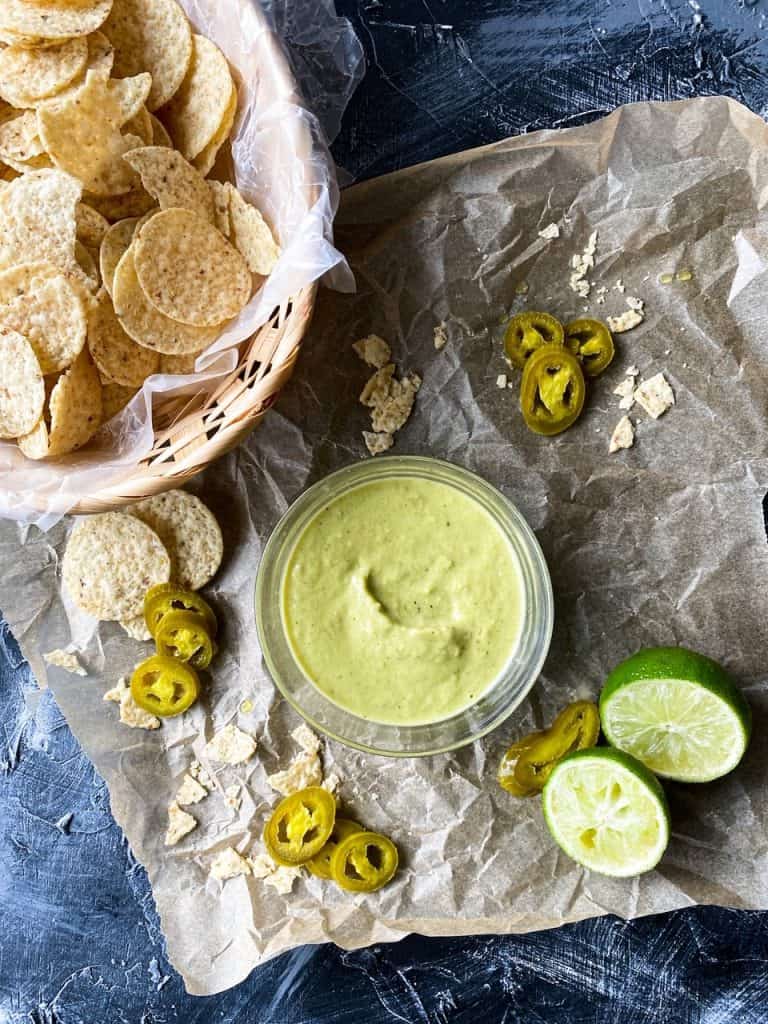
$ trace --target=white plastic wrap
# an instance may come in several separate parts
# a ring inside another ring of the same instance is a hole
[[[350,290],[354,281],[343,257],[333,244],[332,222],[339,201],[335,173],[319,120],[307,108],[290,75],[284,72],[280,44],[270,26],[292,38],[295,49],[292,63],[309,93],[315,91],[329,130],[336,131],[342,110],[362,70],[362,49],[347,22],[334,16],[331,5],[309,0],[268,0],[261,10],[254,0],[180,0],[196,29],[219,45],[238,75],[239,103],[232,148],[236,184],[259,208],[274,227],[282,248],[281,258],[270,277],[228,329],[198,358],[196,375],[182,376],[157,374],[149,378],[121,415],[100,431],[86,450],[52,462],[27,461],[13,442],[0,442],[0,516],[48,528],[72,507],[82,495],[100,487],[151,451],[153,437],[152,396],[187,388],[202,389],[234,369],[237,357],[232,348],[267,322],[274,310],[310,283],[324,276],[335,289]],[[302,55],[309,47],[326,58],[312,63],[312,76],[302,74]]]

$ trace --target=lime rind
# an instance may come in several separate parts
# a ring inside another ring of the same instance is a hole
[[[683,782],[700,783],[712,781],[732,771],[743,757],[751,734],[751,715],[748,703],[723,668],[711,659],[683,648],[658,648],[642,651],[619,665],[609,676],[600,697],[600,712],[604,734],[612,745],[633,755],[661,777]]]
[[[669,842],[670,822],[666,799],[658,781],[644,765],[622,751],[610,748],[594,748],[572,754],[558,763],[544,788],[542,805],[547,826],[554,839],[567,855],[589,870],[612,877],[633,877],[653,869],[659,862]]]

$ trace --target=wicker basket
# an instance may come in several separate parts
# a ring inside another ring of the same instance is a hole
[[[154,443],[151,451],[138,464],[114,478],[102,489],[84,495],[70,511],[74,514],[100,512],[117,509],[137,500],[180,486],[210,463],[239,444],[260,421],[291,376],[302,340],[312,316],[317,286],[312,283],[278,309],[272,319],[238,347],[238,363],[232,373],[216,381],[215,390],[202,392],[196,396],[155,396],[153,406]],[[296,95],[296,84],[281,47],[269,32],[265,46],[267,59],[260,65],[261,82],[268,93],[277,96]],[[309,154],[312,144],[308,130],[305,137],[293,140],[298,152]],[[308,207],[317,199],[315,186],[307,185]]]

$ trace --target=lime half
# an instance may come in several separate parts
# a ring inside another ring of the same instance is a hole
[[[669,813],[663,790],[654,776],[637,760],[618,750],[604,747],[580,751],[570,755],[557,764],[543,790],[543,811],[547,825],[554,839],[568,856],[592,871],[615,877],[630,877],[649,871],[657,865],[666,848],[669,838]]]
[[[743,696],[723,668],[709,658],[680,647],[644,649],[616,667],[608,677],[600,697],[600,715],[604,734],[612,745],[633,755],[659,776],[683,782],[707,782],[727,774],[739,763],[748,745],[751,728],[750,709]]]

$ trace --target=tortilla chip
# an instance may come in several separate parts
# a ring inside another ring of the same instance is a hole
[[[22,109],[32,107],[39,101],[62,91],[84,71],[88,60],[88,44],[84,38],[73,38],[51,48],[32,50],[16,46],[10,46],[0,52],[0,95],[14,107]]]
[[[90,249],[99,249],[110,226],[109,222],[97,211],[92,207],[82,202],[77,205],[76,212],[76,227],[77,239],[85,246]]]
[[[139,186],[124,194],[117,196],[96,196],[85,191],[82,198],[109,221],[114,223],[128,218],[139,218],[155,206],[155,202],[143,188]]]
[[[211,40],[199,35],[194,35],[192,57],[189,68],[179,89],[164,111],[163,120],[178,149],[190,161],[200,154],[216,135],[231,104],[233,82],[226,58]]]
[[[182,490],[171,490],[136,503],[126,510],[148,526],[159,536],[171,559],[171,579],[185,589],[198,590],[207,584],[219,569],[223,554],[223,543],[221,530],[214,516],[200,499]]]
[[[228,183],[212,180],[208,184],[214,203],[214,223],[217,228],[225,237],[229,239],[231,235],[231,225],[229,209],[229,191],[232,186]]]
[[[3,122],[0,126],[0,160],[13,167],[12,161],[26,163],[34,158],[45,154],[45,149],[39,135],[36,114],[32,111],[27,111]]]
[[[156,199],[161,209],[179,208],[193,211],[213,223],[214,219],[214,208],[213,197],[203,178],[177,151],[162,147],[150,146],[132,151],[123,158],[140,176],[145,190]]]
[[[160,373],[174,375],[187,375],[195,373],[195,362],[201,352],[192,352],[178,355],[170,355],[164,354],[160,356]]]
[[[88,346],[92,357],[101,376],[111,382],[134,388],[140,387],[146,378],[159,371],[160,357],[158,353],[139,345],[125,333],[114,311],[110,296],[103,290],[91,312],[88,323]]]
[[[222,330],[222,324],[212,328],[185,325],[165,316],[154,307],[141,288],[135,268],[133,246],[120,259],[113,281],[113,298],[115,310],[126,333],[141,345],[167,355],[177,355],[201,351],[213,342]]]
[[[233,186],[228,184],[229,200],[230,240],[244,257],[252,273],[264,276],[268,276],[274,268],[280,254],[280,249],[275,240],[271,230],[256,207],[248,203]]]
[[[50,400],[49,456],[57,456],[67,454],[79,448],[86,443],[100,426],[102,418],[101,383],[88,351],[84,349],[73,364],[58,380],[51,393]]]
[[[80,519],[76,524],[69,538],[62,562],[62,574],[64,585],[77,606],[100,619],[111,620],[132,618],[142,613],[144,596],[149,586],[168,581],[170,573],[170,559],[157,534],[135,517],[117,511]]]
[[[147,70],[152,76],[152,88],[147,104],[149,110],[154,111],[168,102],[179,89],[187,73],[192,57],[192,32],[184,12],[175,0],[114,0],[112,11],[105,25],[105,30],[115,47],[116,54],[114,74],[119,78],[129,77]]]
[[[39,130],[45,149],[57,167],[75,176],[89,192],[106,196],[124,195],[136,186],[136,176],[122,159],[123,154],[141,145],[143,141],[137,136],[121,134],[122,127],[142,109],[151,85],[151,77],[145,74],[132,79],[110,80],[105,72],[88,71],[84,86],[57,104],[38,109],[37,116]]]
[[[158,213],[144,226],[135,244],[135,267],[142,288],[152,304],[167,317],[182,323],[201,327],[218,325],[237,315],[250,299],[252,288],[251,275],[243,258],[213,225],[189,210],[170,209]]]
[[[46,3],[30,3],[26,0],[2,0],[0,7],[0,30],[8,33],[19,42],[23,39],[28,43],[35,40],[63,40],[72,37],[86,36],[100,28],[108,16],[112,7],[112,0],[91,0],[87,6],[65,6],[52,0]]]
[[[30,432],[41,417],[45,400],[45,389],[41,369],[33,348],[25,337],[13,330],[0,326],[0,438],[17,438]]]
[[[237,89],[233,82],[230,99],[223,118],[214,136],[199,154],[191,161],[202,176],[206,177],[213,167],[223,146],[230,136],[237,111],[238,99]]]
[[[93,253],[78,240],[75,242],[75,256],[78,264],[84,276],[86,285],[89,290],[94,293],[99,289],[101,282],[97,258]]]
[[[131,244],[136,226],[139,218],[127,218],[112,225],[104,237],[100,249],[100,268],[103,285],[111,297],[112,294],[113,282],[115,271],[120,260]]]
[[[87,316],[83,301],[77,289],[60,270],[51,264],[39,262],[16,266],[0,273],[0,325],[15,331],[24,336],[33,348],[43,374],[57,372],[71,365],[82,350],[86,339]]]
[[[159,119],[154,114],[150,114],[153,130],[152,146],[161,146],[173,149],[173,143],[165,127]]]
[[[27,458],[37,460],[47,457],[49,450],[49,441],[48,430],[44,418],[41,418],[30,432],[18,438],[17,443],[21,451]]]
[[[0,191],[0,269],[27,262],[47,261],[82,280],[82,273],[75,259],[76,221],[76,208],[80,199],[81,187],[74,178],[57,170],[41,170],[20,176]]]

